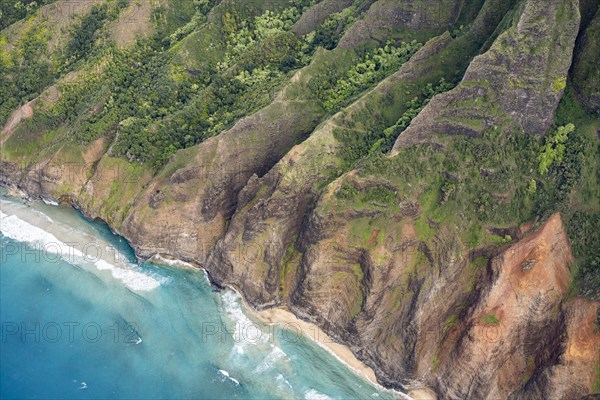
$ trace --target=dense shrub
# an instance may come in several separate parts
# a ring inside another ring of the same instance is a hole
[[[330,111],[337,109],[355,95],[396,70],[405,62],[422,46],[414,41],[409,43],[402,42],[398,46],[390,41],[383,46],[368,52],[343,76],[335,76],[330,72],[326,72],[313,78],[310,87],[314,94],[322,103],[325,110]]]
[[[38,8],[53,1],[54,0],[0,0],[0,31],[4,29],[13,23],[26,17],[33,14]]]
[[[2,55],[2,63],[0,63],[0,86],[2,94],[0,98],[0,125],[4,124],[10,113],[22,104],[32,99],[52,81],[53,76],[51,63],[45,55],[49,36],[46,27],[41,24],[31,24],[16,44],[16,50]],[[0,45],[4,41],[0,36]]]

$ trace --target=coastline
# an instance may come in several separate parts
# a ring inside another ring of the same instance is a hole
[[[370,382],[371,384],[382,387],[378,382],[375,374],[373,370],[361,361],[357,359],[348,347],[342,344],[334,342],[331,338],[316,325],[298,318],[290,311],[284,308],[275,308],[259,311],[252,309],[249,305],[245,304],[245,308],[267,325],[277,325],[289,330],[300,334],[310,339],[322,348],[328,351],[352,370],[356,374]]]
[[[361,378],[380,389],[394,393],[400,398],[408,400],[437,400],[437,396],[433,390],[427,387],[423,387],[410,390],[406,393],[385,387],[379,383],[373,370],[363,362],[356,357],[348,346],[336,342],[332,339],[317,325],[303,320],[298,317],[285,307],[277,307],[259,311],[253,308],[246,300],[240,290],[234,286],[229,284],[227,288],[233,290],[239,295],[246,311],[266,325],[276,325],[282,328],[294,331],[313,341],[320,347],[327,351]]]
[[[343,344],[336,342],[332,339],[317,325],[303,320],[299,318],[288,309],[284,307],[277,307],[259,311],[253,308],[246,300],[240,291],[235,286],[228,284],[227,288],[233,290],[240,296],[245,310],[266,325],[275,325],[287,330],[295,332],[311,340],[334,357],[361,378],[380,389],[394,393],[400,398],[408,400],[436,400],[435,394],[432,398],[429,390],[418,389],[409,392],[409,394],[385,387],[379,383],[373,370],[354,355],[349,347]]]
[[[385,387],[379,383],[373,369],[357,358],[348,346],[334,341],[316,324],[300,319],[286,307],[277,307],[259,311],[252,307],[238,288],[228,283],[226,287],[236,292],[242,301],[244,310],[266,325],[276,326],[307,338],[329,353],[348,368],[356,375],[379,389],[390,392],[403,399],[410,400],[435,400],[437,395],[427,388],[420,388],[408,391],[408,393]],[[202,270],[210,284],[214,285],[207,270],[195,262],[184,261],[170,255],[158,253],[145,260],[156,265],[162,265],[185,269]],[[25,200],[30,200],[23,191],[3,193],[7,195]],[[57,206],[54,202],[40,198],[46,205]],[[7,190],[5,186],[0,186],[3,190]]]
[[[245,308],[249,310],[252,314],[266,324],[275,325],[281,325],[286,329],[298,331],[304,336],[312,340],[323,349],[327,351],[349,368],[357,375],[366,380],[373,385],[381,389],[392,392],[402,398],[408,400],[437,400],[435,395],[429,388],[423,388],[412,390],[406,393],[384,387],[379,383],[373,370],[354,355],[348,346],[333,341],[321,328],[314,324],[300,319],[288,309],[281,307],[269,309],[261,311],[256,311],[244,301]]]

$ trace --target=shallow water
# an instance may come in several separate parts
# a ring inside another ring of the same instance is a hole
[[[244,309],[238,295],[232,291],[214,292],[201,270],[136,263],[131,249],[124,239],[114,236],[104,224],[88,222],[72,209],[37,202],[27,205],[2,197],[0,220],[0,316],[2,327],[0,362],[0,398],[144,398],[298,398],[315,399],[338,398],[395,398],[394,393],[375,387],[357,376],[326,351],[294,330],[265,326],[253,319]]]

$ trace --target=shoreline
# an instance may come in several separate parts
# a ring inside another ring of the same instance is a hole
[[[230,284],[225,287],[236,292],[240,297],[243,305],[243,309],[266,325],[276,325],[283,329],[297,333],[310,340],[326,351],[351,370],[354,374],[368,382],[379,389],[393,393],[400,398],[408,400],[435,400],[435,396],[428,396],[429,391],[422,391],[419,389],[409,392],[409,394],[393,389],[385,387],[379,383],[372,368],[368,366],[354,355],[348,346],[334,341],[317,325],[299,318],[285,307],[277,307],[259,311],[254,309],[246,300],[238,288]]]
[[[299,334],[311,340],[320,347],[326,350],[349,368],[356,374],[370,383],[379,387],[383,387],[377,380],[376,376],[373,370],[361,361],[356,358],[349,348],[345,345],[335,342],[315,324],[299,319],[290,311],[282,307],[269,309],[261,311],[257,311],[253,309],[244,301],[246,309],[263,322],[269,325],[276,325],[288,330]]]
[[[436,400],[436,394],[430,389],[425,387],[411,390],[406,393],[386,387],[379,383],[373,369],[357,358],[348,346],[334,341],[316,324],[300,319],[286,307],[276,307],[260,311],[253,308],[248,302],[240,290],[231,283],[225,286],[239,294],[244,310],[266,325],[277,326],[285,330],[299,334],[312,341],[321,348],[330,354],[352,371],[355,375],[381,390],[392,393],[403,399],[410,400]],[[181,260],[168,254],[157,253],[145,260],[156,265],[162,265],[185,269],[202,270],[209,284],[214,285],[208,271],[200,265],[194,262],[189,262]],[[24,192],[16,193],[10,191],[10,187],[0,185],[3,190],[0,194],[25,200],[32,200],[24,196]],[[40,197],[39,199],[49,206],[59,206],[53,202],[50,202]]]

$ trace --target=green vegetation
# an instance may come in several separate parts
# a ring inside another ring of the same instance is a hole
[[[352,137],[350,131],[340,138],[346,143],[345,150],[349,160],[359,167],[359,175],[374,179],[384,179],[392,184],[399,194],[414,193],[418,188],[420,216],[415,223],[420,240],[429,241],[437,231],[433,227],[441,224],[454,227],[462,242],[472,248],[489,244],[502,244],[512,241],[512,237],[497,237],[482,226],[516,227],[527,221],[543,221],[556,211],[561,211],[577,259],[573,284],[577,292],[593,297],[598,295],[600,257],[598,253],[599,232],[597,139],[595,133],[599,123],[583,111],[568,88],[557,114],[556,126],[545,140],[517,130],[502,134],[497,130],[488,130],[480,137],[455,137],[444,143],[444,151],[439,151],[436,145],[426,144],[399,149],[398,154],[392,158],[369,151],[373,136],[360,145],[358,134]],[[362,193],[343,183],[336,196],[349,204],[363,204]],[[389,219],[397,210],[392,206],[387,213]],[[409,116],[412,107],[407,107]]]
[[[577,266],[576,273],[574,277],[574,284],[578,291],[585,295],[597,298],[600,290],[600,252],[598,248],[598,243],[600,243],[600,212],[596,211],[591,212],[581,211],[575,211],[568,221],[568,232],[575,256],[577,257]]]
[[[40,33],[26,35],[22,53],[25,61],[13,62],[11,54],[2,54],[3,76],[9,77],[1,83],[12,96],[3,97],[0,106],[0,120],[5,121],[11,111],[43,90],[57,74],[62,74],[77,66],[86,77],[60,85],[61,96],[55,104],[48,104],[36,114],[30,126],[33,131],[35,127],[69,125],[71,139],[83,144],[107,134],[118,139],[112,149],[113,156],[125,156],[130,161],[149,163],[158,169],[178,150],[192,146],[228,128],[238,119],[268,104],[289,78],[290,71],[309,62],[312,56],[307,50],[308,43],[296,37],[290,29],[303,10],[315,2],[308,0],[295,0],[289,7],[277,12],[229,4],[213,8],[214,2],[198,1],[194,3],[196,12],[190,21],[181,20],[179,29],[157,27],[157,33],[149,39],[140,41],[131,49],[118,49],[109,39],[94,47],[107,22],[115,18],[128,3],[124,0],[115,3],[105,3],[95,6],[71,29],[71,38],[66,47],[64,65],[51,68],[40,54],[47,53],[47,38]],[[176,51],[166,51],[163,36],[170,30],[168,46],[176,50],[184,38],[194,30],[212,28],[204,23],[206,15],[211,9],[220,16],[226,41],[223,56],[217,58],[202,71],[185,71],[175,64]],[[43,31],[43,24],[32,25]],[[13,76],[20,78],[15,82],[10,81]]]
[[[403,42],[396,46],[393,42],[388,42],[383,46],[372,50],[367,53],[342,77],[334,75],[333,71],[313,77],[310,82],[310,89],[321,102],[326,111],[332,111],[347,103],[352,96],[364,90],[396,70],[405,62],[422,46],[414,41],[409,43]]]
[[[401,117],[397,120],[395,124],[383,130],[384,137],[375,142],[368,153],[372,154],[377,151],[385,153],[391,150],[394,143],[399,135],[408,127],[410,123],[429,102],[435,95],[448,91],[455,86],[447,82],[442,78],[438,83],[434,84],[429,83],[422,89],[420,98],[416,97],[405,104],[406,110]],[[449,195],[454,189],[449,181],[448,186],[441,189],[447,192],[445,195]]]
[[[334,132],[335,137],[344,144],[342,151],[342,156],[347,164],[352,165],[360,161],[360,164],[368,164],[389,151],[392,147],[398,135],[407,128],[412,120],[428,103],[433,96],[451,89],[454,85],[447,83],[443,78],[436,84],[427,84],[421,91],[420,96],[414,98],[404,104],[405,111],[402,115],[393,125],[386,127],[380,126],[368,131],[366,135],[361,135],[350,129],[336,129]]]
[[[53,1],[54,0],[0,0],[0,31],[17,21],[25,18],[31,15],[40,7]]]
[[[433,137],[434,144],[424,144],[398,150],[397,156],[387,157],[395,141],[436,94],[446,92],[461,80],[464,69],[486,40],[506,27],[477,36],[469,23],[484,2],[477,0],[478,7],[465,8],[446,38],[454,38],[415,72],[415,82],[383,83],[386,95],[369,90],[402,67],[422,46],[413,36],[424,42],[429,33],[402,34],[380,30],[366,43],[354,49],[335,48],[348,28],[362,17],[369,2],[358,0],[342,11],[331,15],[312,32],[299,38],[291,28],[316,0],[235,2],[172,0],[156,5],[151,14],[152,34],[123,49],[113,42],[112,29],[128,4],[127,0],[110,1],[89,7],[89,12],[76,17],[58,40],[37,11],[47,0],[1,0],[1,29],[20,19],[17,36],[7,30],[0,32],[0,124],[4,123],[15,109],[39,96],[54,83],[60,95],[50,101],[43,94],[36,104],[34,117],[21,124],[2,150],[10,158],[28,161],[44,158],[63,145],[81,148],[103,136],[112,156],[137,168],[148,167],[157,172],[176,153],[229,129],[235,122],[270,103],[289,82],[295,71],[306,66],[283,100],[314,111],[307,117],[316,125],[324,118],[337,112],[333,134],[339,145],[339,164],[325,172],[328,176],[314,186],[319,190],[351,168],[376,183],[344,180],[334,195],[342,206],[373,210],[383,216],[374,221],[359,220],[350,232],[358,239],[368,242],[373,233],[399,212],[398,203],[407,199],[418,202],[419,213],[415,223],[419,240],[432,241],[440,225],[452,226],[463,244],[473,247],[512,242],[512,237],[493,235],[486,227],[509,228],[527,221],[541,222],[554,212],[561,211],[575,255],[572,290],[597,299],[600,292],[600,224],[597,116],[584,110],[575,95],[573,78],[551,78],[549,84],[556,92],[565,92],[553,127],[544,139],[531,136],[514,125],[490,97],[458,100],[457,109],[471,108],[498,119],[499,127],[486,129],[481,119],[463,117],[454,121],[484,133],[479,137]],[[597,71],[589,57],[581,60],[575,75],[590,80]],[[344,108],[364,94],[364,104],[347,112]],[[512,88],[526,87],[526,82],[517,76],[509,83]],[[110,201],[124,195],[115,187]],[[462,84],[486,85],[480,82]]]
[[[388,206],[394,203],[398,195],[391,189],[387,187],[379,185],[377,186],[371,186],[361,190],[358,190],[353,184],[346,182],[336,191],[336,196],[341,199],[354,199],[361,203],[366,203],[377,204],[383,206]]]
[[[349,26],[356,20],[355,13],[357,12],[356,1],[355,5],[347,8],[340,12],[332,14],[323,24],[318,27],[314,33],[311,44],[314,47],[320,46],[326,49],[330,50],[336,47],[340,39],[347,28]]]
[[[553,86],[555,91],[559,92],[560,91],[566,88],[566,78],[564,77],[562,77],[555,80]]]
[[[312,33],[300,38],[289,30],[314,0],[297,0],[266,5],[259,2],[248,4],[218,4],[211,0],[194,1],[191,7],[159,7],[153,11],[154,35],[126,49],[116,48],[106,27],[128,4],[127,0],[96,4],[73,25],[62,57],[52,62],[39,54],[48,54],[48,37],[41,34],[27,35],[21,51],[1,52],[3,85],[10,95],[3,98],[0,107],[0,121],[5,121],[10,113],[20,105],[36,96],[54,80],[72,70],[78,70],[79,79],[59,82],[60,98],[55,102],[44,102],[26,128],[33,134],[41,129],[68,126],[68,139],[85,145],[103,135],[116,141],[111,148],[111,156],[125,156],[130,162],[148,163],[158,169],[177,151],[194,145],[230,127],[239,119],[268,104],[289,79],[293,70],[309,64],[317,46],[329,47],[357,17],[363,3],[359,1],[339,14],[334,14]],[[308,85],[325,110],[331,112],[338,110],[363,91],[398,69],[421,45],[416,42],[395,44],[390,42],[363,53],[356,64],[343,72],[336,66],[312,77]],[[209,36],[210,43],[193,57],[204,60],[200,70],[186,70],[181,64],[180,51],[190,49],[187,40],[198,32]],[[33,140],[31,154],[40,142]],[[22,53],[24,60],[15,60],[15,56]],[[43,24],[32,24],[43,32]]]
[[[456,325],[459,321],[459,318],[457,314],[453,314],[445,321],[444,326],[444,332]]]
[[[559,163],[563,160],[565,149],[565,143],[568,138],[568,134],[573,132],[576,127],[572,124],[567,124],[569,125],[559,127],[554,135],[547,137],[545,146],[544,146],[543,150],[539,156],[540,163],[538,169],[541,176],[547,173],[550,166],[554,163]]]
[[[600,360],[599,360],[596,367],[596,375],[594,383],[592,390],[595,394],[596,393],[600,392]]]
[[[42,24],[36,24],[35,16],[24,22],[26,26],[23,34],[11,52],[2,51],[2,62],[0,66],[0,103],[0,126],[4,123],[12,111],[21,105],[31,100],[52,81],[53,77],[52,65],[49,59],[43,56],[49,39],[48,29]],[[0,35],[0,46],[7,39]]]
[[[500,321],[496,316],[492,314],[489,314],[484,316],[479,320],[484,324],[487,325],[496,325],[500,323]]]
[[[596,300],[600,300],[600,229],[600,161],[598,157],[600,146],[597,133],[600,128],[600,122],[593,112],[588,110],[578,101],[570,84],[568,84],[556,114],[555,121],[556,128],[573,123],[575,129],[568,134],[562,161],[550,166],[547,179],[543,190],[544,194],[538,197],[538,216],[546,216],[553,210],[560,211],[567,230],[576,261],[572,267],[572,291]]]
[[[440,360],[438,356],[436,355],[435,355],[432,360],[432,369],[434,372],[438,368],[440,364]]]
[[[104,25],[107,20],[112,20],[116,19],[121,11],[129,5],[129,0],[118,0],[115,7],[111,7],[106,3],[94,5],[89,13],[83,16],[79,22],[71,30],[71,39],[66,47],[66,65],[73,64],[88,54],[91,50],[94,44],[98,30]]]

